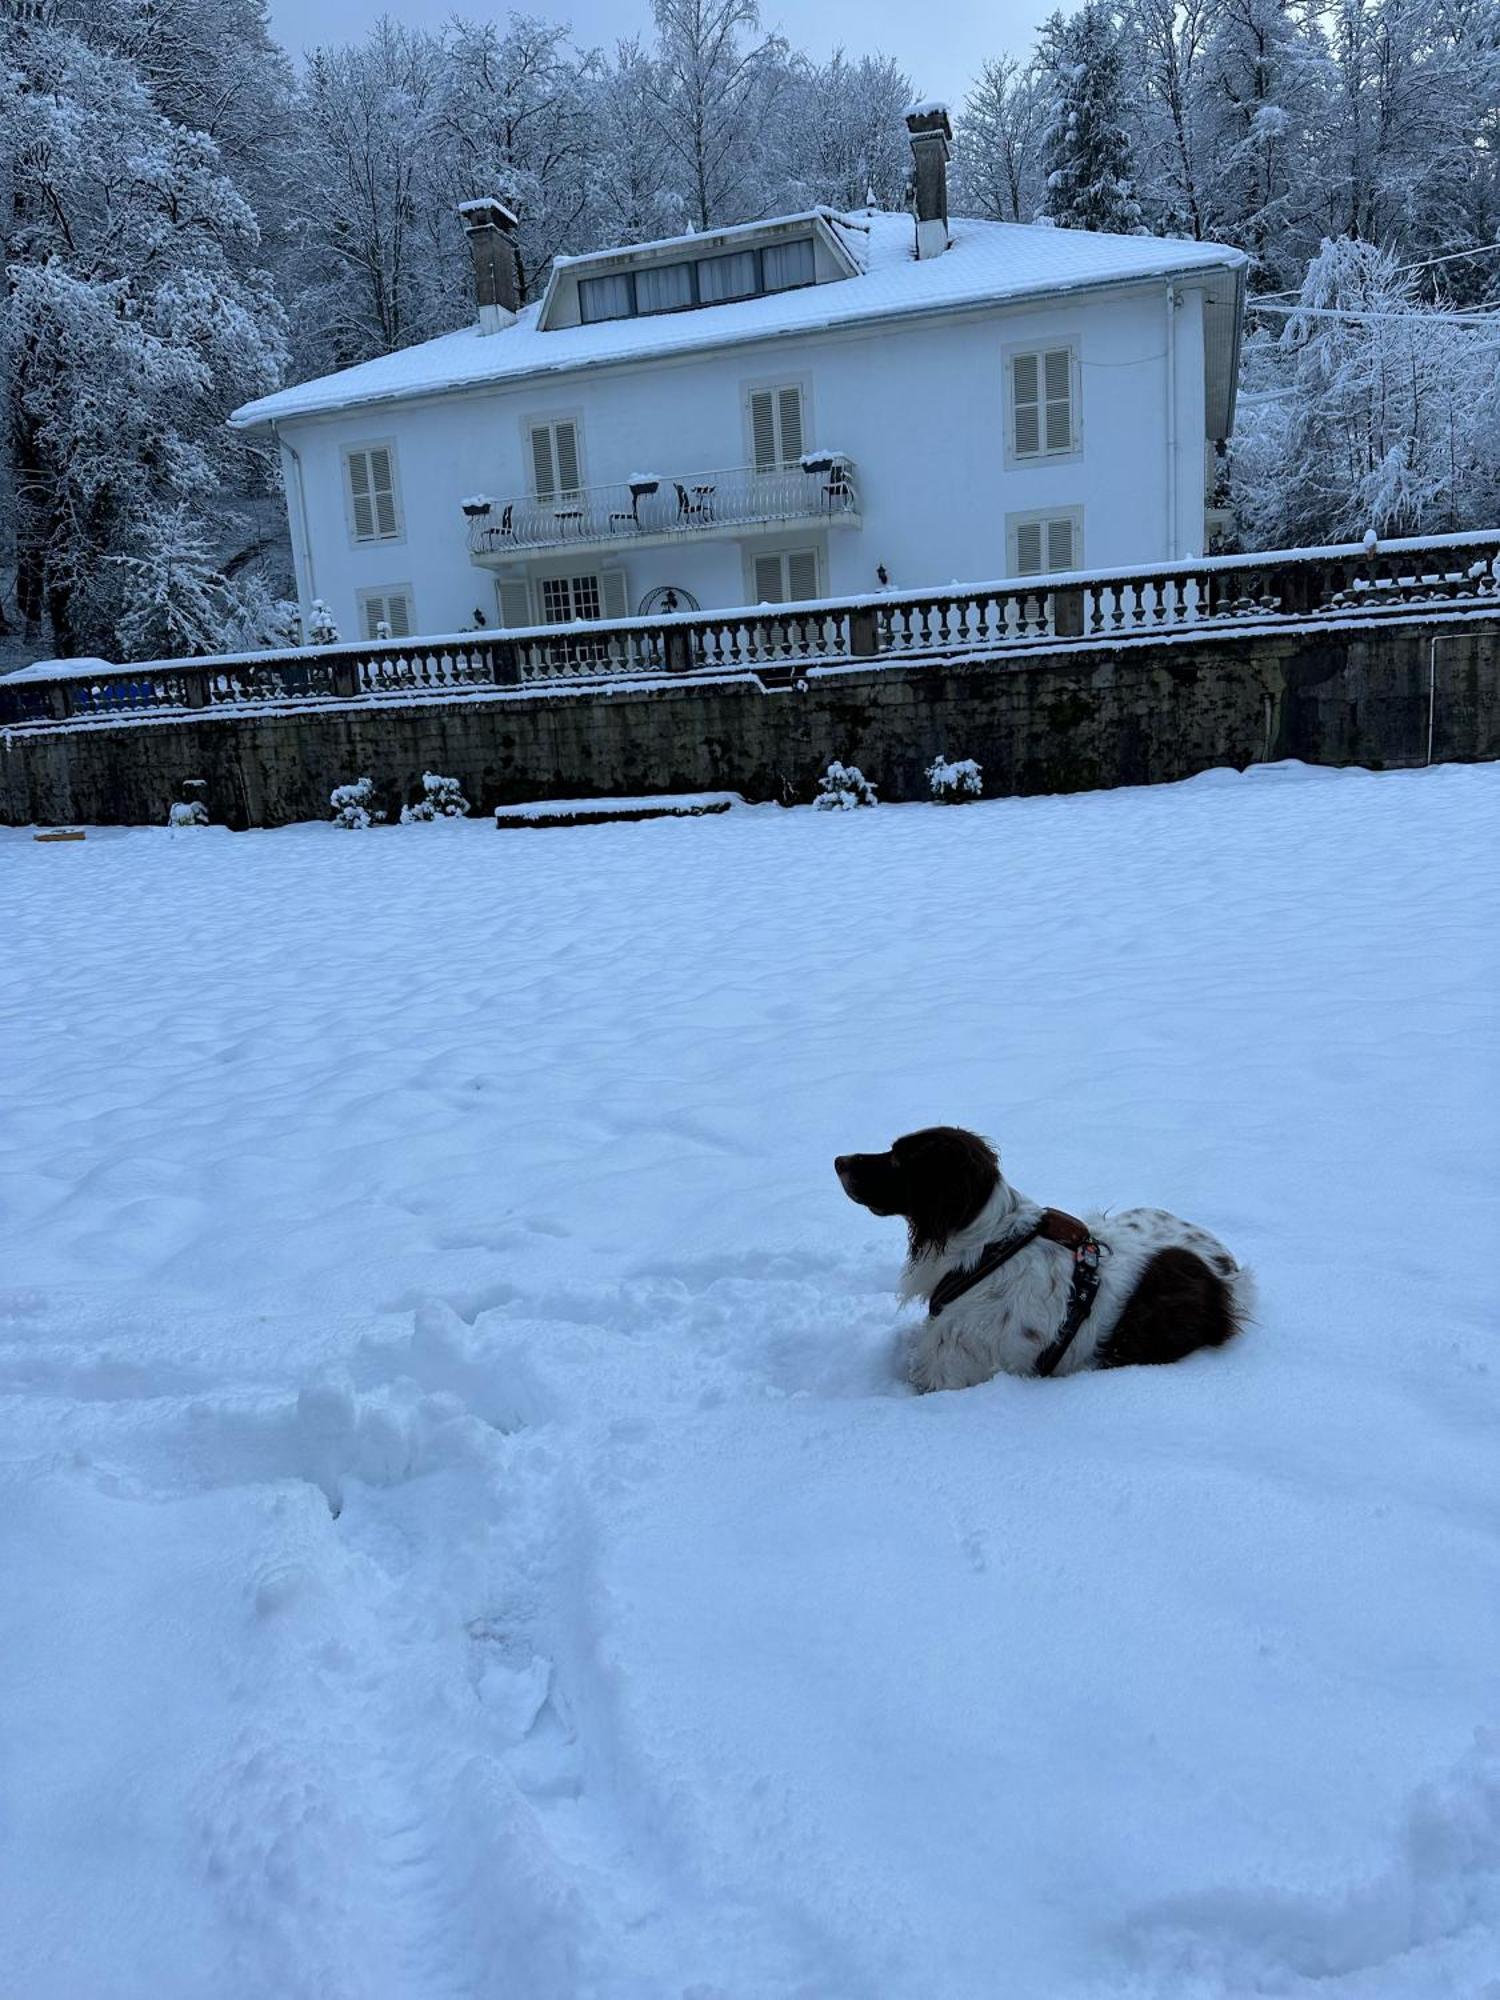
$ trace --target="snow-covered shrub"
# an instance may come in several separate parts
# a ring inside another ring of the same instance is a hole
[[[982,797],[982,767],[973,759],[951,761],[940,754],[927,769],[926,773],[933,801],[939,803],[961,803]]]
[[[340,636],[338,627],[324,600],[318,599],[312,603],[307,619],[308,644],[321,645],[337,643]]]
[[[402,824],[465,816],[470,811],[470,803],[462,792],[457,779],[432,773],[423,773],[424,798],[416,804],[403,806],[400,817]]]
[[[819,810],[847,810],[876,805],[878,801],[875,789],[858,768],[835,761],[830,763],[819,783],[819,789],[813,805]]]
[[[333,808],[333,824],[353,829],[367,828],[373,823],[383,821],[387,815],[373,806],[374,790],[372,778],[365,776],[351,783],[336,787],[330,796],[330,804]]]
[[[182,800],[172,804],[169,811],[168,826],[174,829],[210,825],[207,807],[199,800]]]

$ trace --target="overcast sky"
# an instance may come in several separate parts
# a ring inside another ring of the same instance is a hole
[[[920,96],[943,96],[957,104],[986,56],[1029,48],[1034,29],[1056,0],[1025,0],[816,0],[816,4],[790,5],[761,0],[766,25],[778,25],[794,46],[821,57],[841,44],[851,56],[875,51],[890,54],[909,72]],[[438,24],[453,12],[501,16],[510,9],[479,0],[328,0],[271,0],[272,23],[283,42],[296,54],[321,42],[356,39],[382,12],[408,23]],[[608,46],[621,37],[650,32],[650,0],[531,0],[517,10],[570,23],[581,46]]]

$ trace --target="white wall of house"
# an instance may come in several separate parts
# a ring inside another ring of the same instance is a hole
[[[583,485],[606,485],[645,469],[669,479],[753,463],[748,397],[754,388],[800,386],[805,446],[844,452],[854,461],[860,525],[817,523],[764,535],[686,536],[665,546],[528,554],[531,577],[621,568],[629,610],[657,585],[688,589],[706,609],[752,602],[755,553],[816,549],[820,595],[874,590],[882,563],[896,589],[978,581],[1015,573],[1018,528],[1040,517],[1075,523],[1075,566],[1098,568],[1181,558],[1203,550],[1204,357],[1202,289],[1179,278],[1173,294],[1163,279],[1033,307],[893,323],[567,374],[281,423],[293,541],[303,608],[321,597],[347,637],[362,633],[364,604],[406,591],[414,630],[433,634],[500,620],[494,573],[471,562],[461,500],[479,492],[501,501],[531,492],[530,425],[562,417],[577,423]],[[1073,448],[1026,462],[1015,455],[1009,384],[1014,353],[1070,351]],[[394,469],[394,532],[381,541],[356,540],[346,454],[387,449]]]

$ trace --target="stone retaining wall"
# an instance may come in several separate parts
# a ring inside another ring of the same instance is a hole
[[[0,824],[162,823],[185,778],[206,779],[211,817],[239,828],[326,817],[333,786],[368,773],[389,810],[418,795],[424,770],[455,776],[477,808],[551,797],[734,789],[752,800],[807,800],[831,757],[858,764],[887,800],[926,797],[925,766],[939,753],[981,761],[988,795],[1066,791],[1178,779],[1209,767],[1293,757],[1320,764],[1417,765],[1428,757],[1430,671],[1433,761],[1500,757],[1500,619],[1472,615],[1244,635],[1184,635],[1179,642],[1083,648],[1067,653],[845,670],[815,678],[806,691],[763,692],[752,682],[544,692],[280,713],[197,713],[174,720],[15,730],[0,738]]]

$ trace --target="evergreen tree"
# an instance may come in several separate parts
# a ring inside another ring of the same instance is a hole
[[[1103,0],[1088,0],[1084,7],[1068,20],[1054,13],[1043,29],[1043,61],[1051,93],[1043,147],[1046,216],[1061,227],[1130,234],[1141,229],[1141,210],[1133,189],[1120,34]]]

